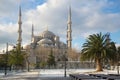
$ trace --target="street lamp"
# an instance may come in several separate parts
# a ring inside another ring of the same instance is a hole
[[[8,45],[10,45],[14,46],[15,45],[6,43],[6,49],[5,62],[5,77],[7,74],[7,69],[8,57]]]
[[[67,66],[65,65],[67,65],[66,61],[67,61],[66,55],[66,51],[65,51],[63,56],[64,60],[64,77],[66,77],[66,70]]]
[[[8,57],[8,42],[6,45],[6,49],[5,62],[5,77],[7,74],[7,69]]]
[[[117,73],[119,76],[119,53],[117,53]]]
[[[30,65],[29,67],[30,61],[29,60],[30,54],[29,53],[25,53],[28,54],[26,56],[27,68],[28,73],[30,70]],[[26,51],[25,49],[24,51]]]

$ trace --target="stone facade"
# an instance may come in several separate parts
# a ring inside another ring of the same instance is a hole
[[[30,44],[26,45],[25,49],[26,49],[29,54],[29,61],[31,65],[32,68],[34,64],[35,65],[40,62],[42,61],[46,62],[47,58],[50,53],[51,49],[53,54],[55,57],[56,62],[60,56],[63,55],[67,47],[67,46],[64,42],[60,41],[60,37],[56,35],[52,32],[47,30],[44,31],[40,34],[37,36],[32,36],[32,40]]]

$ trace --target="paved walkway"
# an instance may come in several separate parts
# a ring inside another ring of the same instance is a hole
[[[68,77],[44,77],[43,79],[43,77],[37,80],[70,80],[70,78]]]

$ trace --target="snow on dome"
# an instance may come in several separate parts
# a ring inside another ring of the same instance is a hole
[[[42,39],[37,43],[40,44],[52,44],[53,43],[50,39],[46,38]]]
[[[22,48],[25,49],[31,48],[30,47],[30,45],[26,45]]]

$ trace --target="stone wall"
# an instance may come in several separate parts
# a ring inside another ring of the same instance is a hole
[[[87,68],[85,69],[90,68],[95,68],[95,63],[93,62],[88,62],[90,61],[85,62],[75,61],[67,61],[66,64],[67,68],[70,69],[80,69],[83,68],[81,69]],[[57,64],[56,68],[64,68],[64,66],[65,62],[63,61],[59,62],[57,62]]]

